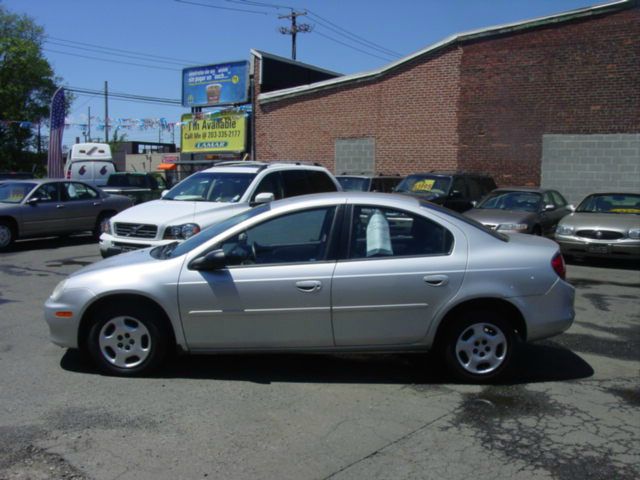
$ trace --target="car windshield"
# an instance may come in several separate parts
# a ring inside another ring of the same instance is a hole
[[[255,173],[235,173],[213,172],[199,172],[189,177],[171,189],[163,198],[165,200],[192,201],[225,202],[238,202],[252,181],[255,177]]]
[[[640,194],[597,194],[588,196],[585,200],[583,200],[576,210],[576,212],[600,213],[615,214],[631,214],[640,215]]]
[[[418,195],[444,195],[449,189],[451,182],[451,177],[432,175],[409,175],[399,183],[395,190],[396,192],[407,193]]]
[[[4,203],[17,204],[21,202],[37,185],[34,183],[12,182],[2,182],[0,185],[0,202]]]
[[[346,176],[340,176],[336,178],[344,191],[369,191],[370,179],[365,177],[360,177],[352,176],[354,177]]]
[[[542,198],[541,194],[533,192],[513,191],[497,191],[488,195],[477,207],[481,209],[492,209],[516,211],[535,212],[540,209]]]
[[[155,258],[174,258],[185,254],[208,241],[226,230],[246,220],[262,213],[270,209],[270,204],[267,203],[248,210],[224,220],[205,229],[182,243],[175,242],[162,246],[157,247],[151,250],[151,255]]]

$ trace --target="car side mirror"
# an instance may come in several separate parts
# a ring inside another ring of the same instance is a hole
[[[31,197],[33,198],[28,199],[26,203],[29,205],[34,206],[40,202],[40,198],[36,197]]]
[[[478,201],[474,200],[475,201],[471,201],[471,204],[474,209],[478,204]]]
[[[164,198],[169,191],[169,190],[166,189],[162,191],[161,194],[161,198]]]
[[[257,205],[267,203],[274,201],[275,197],[274,193],[268,192],[262,192],[258,194],[257,194],[255,198],[253,203]]]
[[[568,204],[566,208],[568,208],[571,212],[575,212],[576,208],[573,204]]]
[[[222,249],[218,249],[209,252],[202,256],[196,258],[189,263],[188,268],[192,270],[204,271],[217,270],[225,267],[227,263],[226,255]]]
[[[543,211],[551,211],[556,209],[556,206],[552,204],[548,204],[544,206]]]

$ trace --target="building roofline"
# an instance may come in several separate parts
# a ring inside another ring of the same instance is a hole
[[[451,35],[442,40],[378,69],[339,77],[310,84],[261,94],[257,97],[260,103],[264,104],[320,91],[347,84],[371,80],[383,75],[419,57],[461,42],[475,40],[493,36],[502,35],[540,27],[622,10],[636,6],[638,0],[619,0],[612,2],[537,18],[484,28]],[[252,53],[261,53],[252,49]]]
[[[301,62],[283,57],[267,52],[255,49],[251,49],[250,54],[260,59],[264,58],[271,59],[286,63],[293,65],[302,67],[310,69],[318,72],[325,73],[330,75],[339,76],[343,76],[344,74],[337,72],[332,71],[312,65]],[[262,74],[260,77],[260,81],[262,81]]]

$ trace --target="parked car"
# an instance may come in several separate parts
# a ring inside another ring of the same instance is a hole
[[[237,162],[223,162],[209,169],[195,173],[176,185],[160,199],[141,204],[111,218],[100,238],[100,252],[103,258],[127,251],[184,240],[210,226],[258,204],[277,199],[306,194],[341,190],[334,176],[323,167],[298,163],[272,163],[241,161]]]
[[[398,176],[370,175],[350,175],[344,174],[336,176],[336,177],[341,186],[343,191],[361,191],[370,192],[391,193],[402,179],[402,177]]]
[[[463,212],[470,209],[485,195],[496,188],[495,181],[487,175],[472,173],[444,173],[432,172],[426,173],[413,174],[404,178],[396,188],[394,192],[415,196],[422,200],[429,201],[459,212]]]
[[[26,179],[30,179],[35,178],[33,174],[29,172],[0,172],[0,181],[13,180]]]
[[[578,257],[601,257],[640,260],[640,193],[596,193],[588,196],[581,202],[573,214],[567,216],[559,223],[555,235],[555,239],[560,245],[562,250],[567,256]]]
[[[42,236],[63,235],[83,231],[91,231],[98,237],[101,224],[117,213],[131,206],[130,198],[106,194],[84,183],[52,179],[39,179],[37,180],[24,180],[6,181],[0,184],[0,249],[6,249],[17,239]]]
[[[66,179],[81,181],[95,187],[100,187],[106,185],[109,176],[117,170],[113,161],[110,146],[105,143],[80,143],[73,145],[69,154],[69,158],[65,165],[64,171]]]
[[[110,175],[105,186],[101,188],[106,193],[122,195],[126,196],[132,199],[133,203],[137,204],[160,198],[162,192],[168,188],[162,176],[158,174],[145,173],[117,172]]]
[[[226,219],[181,243],[177,242],[112,257],[79,270],[57,286],[44,306],[52,341],[62,347],[87,349],[96,364],[110,375],[143,375],[158,366],[173,348],[195,353],[279,351],[294,352],[422,352],[435,348],[458,379],[484,383],[506,375],[518,342],[536,340],[559,334],[572,325],[574,288],[564,281],[564,263],[555,241],[528,235],[506,237],[445,208],[405,196],[373,193],[340,192],[298,197],[262,205]]]
[[[527,233],[536,235],[553,236],[558,222],[565,216],[571,213],[573,209],[559,192],[547,189],[523,187],[511,187],[494,190],[486,196],[473,208],[464,214],[493,230],[498,230],[505,233]]]

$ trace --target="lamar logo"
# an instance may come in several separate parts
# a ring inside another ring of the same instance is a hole
[[[222,148],[227,146],[229,142],[223,141],[220,141],[216,142],[197,142],[195,145],[195,149],[199,149]]]
[[[107,170],[106,165],[102,167],[99,172],[100,172],[101,175],[105,175],[107,172]]]
[[[84,165],[82,165],[78,172],[81,176],[85,174],[86,173],[86,169]]]

